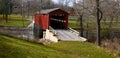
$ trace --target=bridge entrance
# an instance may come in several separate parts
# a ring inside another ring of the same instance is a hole
[[[64,14],[53,14],[55,15],[51,15],[50,22],[50,26],[55,29],[65,29],[65,23],[66,23]]]
[[[35,21],[34,19],[35,23],[36,24],[42,28],[44,30],[49,29],[49,25],[50,26],[55,29],[68,29],[68,13],[58,8],[54,8],[54,9],[40,10],[42,11],[40,13],[36,13],[35,16]]]

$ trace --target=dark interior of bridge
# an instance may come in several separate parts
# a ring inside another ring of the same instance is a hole
[[[62,14],[55,14],[51,16],[50,21],[50,26],[55,29],[64,29],[65,27],[65,23],[64,25],[65,21],[65,16]]]

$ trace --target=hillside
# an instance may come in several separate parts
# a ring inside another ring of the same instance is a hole
[[[89,43],[73,42],[61,42],[47,45],[37,44],[25,41],[10,37],[2,35],[0,35],[0,58],[112,58],[113,56],[109,54],[109,53],[102,49],[97,47],[97,46],[94,45]]]

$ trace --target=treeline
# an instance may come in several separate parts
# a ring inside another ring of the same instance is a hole
[[[7,23],[8,19],[8,15],[11,14],[21,14],[23,16],[31,16],[35,14],[35,12],[39,11],[43,9],[55,8],[59,8],[58,7],[62,9],[66,10],[66,6],[61,3],[57,4],[59,3],[55,3],[51,0],[0,0],[0,14],[2,14],[4,19],[5,19]]]
[[[0,0],[0,14],[3,14],[3,19],[7,20],[5,21],[8,22],[8,15],[12,13],[12,7],[13,5],[11,1],[13,0]]]
[[[66,7],[67,9],[68,5],[62,3],[64,2],[62,1],[58,3],[55,3],[51,0],[0,0],[0,13],[3,14],[3,12],[7,12],[11,13],[18,14],[24,13],[26,15],[30,15],[36,12],[37,11],[39,11],[43,9],[55,8],[59,8],[58,7],[62,9],[67,10]]]

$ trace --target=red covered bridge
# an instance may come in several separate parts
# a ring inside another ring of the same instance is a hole
[[[59,40],[70,41],[85,41],[87,40],[83,38],[78,36],[79,34],[80,33],[76,31],[71,29],[68,29],[68,15],[70,15],[66,12],[58,8],[54,8],[54,9],[41,10],[41,12],[40,13],[36,13],[35,16],[34,22],[35,20],[34,27],[34,33],[35,37],[43,38],[43,31],[46,31],[44,30],[49,29],[49,31],[47,30],[45,34],[45,38],[48,39],[49,39],[53,41],[57,42],[58,38]],[[57,38],[56,40],[56,36],[53,35],[57,35]]]
[[[35,20],[34,20],[36,25],[40,26],[43,30],[49,29],[49,25],[50,26],[55,29],[67,29],[68,27],[68,13],[58,8],[54,8],[54,9],[41,10],[41,12],[40,13],[36,13],[35,16]]]
[[[41,38],[43,34],[43,30],[44,32],[47,28],[48,30],[50,25],[53,29],[68,29],[68,13],[63,10],[62,10],[58,8],[53,8],[55,9],[51,9],[41,10],[40,13],[36,13],[35,16],[34,22],[35,20],[34,27],[34,33],[37,37],[40,36]],[[38,31],[39,31],[39,32],[38,33]],[[39,34],[40,35],[38,35],[38,34]]]

